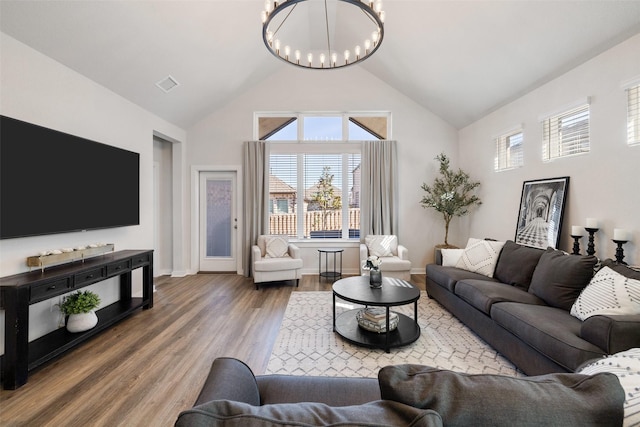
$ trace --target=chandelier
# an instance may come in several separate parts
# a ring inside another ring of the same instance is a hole
[[[292,65],[310,69],[334,69],[356,64],[370,57],[381,45],[383,39],[385,13],[382,9],[382,1],[354,0],[267,0],[262,15],[262,36],[266,47],[276,57]]]

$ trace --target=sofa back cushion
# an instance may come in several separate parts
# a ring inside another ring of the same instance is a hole
[[[486,374],[476,375],[460,373],[419,365],[398,365],[381,368],[378,376],[382,398],[396,401],[419,408],[431,409],[439,413],[447,426],[539,426],[547,425],[562,426],[585,426],[622,425],[623,413],[624,391],[615,375],[605,373],[592,376],[573,374],[552,374],[522,378]]]
[[[534,271],[530,284],[529,291],[551,306],[569,311],[582,290],[587,286],[593,276],[597,257],[591,256],[569,255],[559,250],[548,248],[542,255]]]
[[[348,426],[367,425],[384,426],[439,427],[443,425],[441,417],[434,411],[411,407],[397,402],[387,401],[376,401],[360,405],[335,407],[313,402],[290,403],[255,406],[240,402],[221,400],[216,400],[195,407],[180,414],[175,425],[179,427],[190,426],[213,426],[238,427],[253,426],[272,427],[295,426]]]
[[[508,239],[503,247],[496,265],[494,276],[499,281],[516,287],[528,291],[534,271],[544,251],[537,248],[523,246]]]

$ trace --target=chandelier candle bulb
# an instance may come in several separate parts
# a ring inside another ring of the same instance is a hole
[[[586,228],[598,229],[599,227],[599,221],[595,218],[587,218],[586,221]]]
[[[583,236],[582,227],[577,225],[573,225],[572,228],[571,235],[574,236]]]

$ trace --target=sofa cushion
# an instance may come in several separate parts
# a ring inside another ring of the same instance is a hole
[[[493,277],[496,264],[504,242],[475,239],[471,238],[462,253],[456,265],[456,267],[469,271],[478,273],[489,277]]]
[[[523,246],[508,239],[505,243],[500,254],[495,270],[494,277],[503,283],[509,284],[525,290],[528,290],[534,271],[544,251],[537,248]]]
[[[581,320],[596,315],[625,315],[640,314],[640,280],[628,278],[608,267],[604,267],[599,270],[580,294],[574,303],[571,309],[571,314]]]
[[[276,271],[297,269],[303,267],[303,260],[297,258],[283,257],[281,258],[264,258],[258,261],[254,261],[254,270],[262,272]]]
[[[375,378],[359,377],[326,377],[299,375],[291,375],[272,374],[268,375],[260,375],[256,377],[262,405],[268,404],[289,403],[308,401],[326,404],[332,406],[348,406],[366,403],[380,399],[380,391]]]
[[[385,271],[405,271],[411,269],[411,262],[408,260],[403,260],[396,256],[391,257],[382,257],[380,258],[382,262],[380,266],[380,270],[384,272]]]
[[[368,249],[369,255],[373,255],[383,257],[393,256],[397,255],[397,247],[398,245],[397,236],[393,235],[367,235],[365,238],[365,244]]]
[[[446,267],[435,264],[426,265],[426,275],[429,280],[452,292],[454,292],[455,285],[459,280],[468,279],[490,280],[497,281],[496,279],[488,278],[482,274],[471,272],[453,267]]]
[[[439,413],[447,426],[587,426],[622,425],[624,393],[615,375],[609,374],[588,375],[568,374],[552,374],[523,378],[484,374],[476,375],[465,374],[418,365],[385,366],[378,374],[382,398],[396,401],[419,408],[432,409]]]
[[[569,255],[549,247],[542,255],[534,271],[529,289],[530,292],[544,300],[549,305],[569,311],[582,290],[589,282],[593,275],[593,270],[598,258],[594,256]]]
[[[589,362],[578,369],[577,373],[592,375],[605,372],[612,373],[616,375],[625,393],[624,412],[624,426],[636,426],[640,425],[640,348],[634,348],[629,350],[624,351]]]
[[[569,371],[573,371],[585,361],[604,355],[604,351],[595,345],[581,338],[580,333],[582,322],[565,311],[554,307],[506,302],[493,304],[491,310],[491,318],[498,324],[540,353]]]
[[[454,293],[469,304],[488,315],[490,314],[491,305],[497,302],[504,302],[508,301],[529,304],[545,305],[544,301],[534,295],[529,293],[524,290],[502,283],[484,280],[463,279],[456,284]]]
[[[277,426],[343,426],[347,425],[372,426],[410,426],[415,427],[442,426],[442,419],[435,411],[411,407],[394,401],[376,401],[361,405],[352,406],[332,407],[324,404],[308,402],[254,406],[245,403],[225,400],[217,400],[203,404],[181,413],[175,425],[179,427],[188,426],[225,426],[229,427],[262,426],[266,427]]]

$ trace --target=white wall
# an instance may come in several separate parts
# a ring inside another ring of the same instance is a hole
[[[0,114],[140,153],[140,218],[141,224],[137,226],[5,240],[0,241],[0,275],[4,276],[27,271],[26,258],[35,255],[42,250],[77,246],[96,242],[115,243],[115,249],[153,249],[153,136],[154,130],[184,142],[186,135],[183,130],[153,115],[83,76],[8,36],[0,32],[0,50],[2,54],[0,73],[0,89],[1,95]],[[31,307],[30,340],[57,328],[58,313],[50,308],[51,302],[44,301]],[[112,279],[99,285],[91,286],[102,296],[103,306],[118,299],[117,283]],[[141,294],[141,273],[133,276],[136,283],[135,293]],[[0,343],[4,343],[4,325],[1,329]],[[73,191],[73,187],[65,186],[59,191]],[[42,214],[53,208],[44,206]],[[110,172],[97,168],[96,173]]]
[[[614,227],[632,230],[633,240],[625,246],[625,261],[636,265],[640,264],[639,244],[640,240],[640,146],[627,146],[626,141],[626,93],[621,87],[624,81],[640,77],[640,35],[636,35],[619,45],[485,117],[460,131],[459,154],[461,166],[482,182],[480,196],[484,204],[469,220],[465,238],[469,236],[514,239],[523,180],[570,176],[569,190],[561,239],[561,249],[571,252],[572,241],[570,237],[571,225],[585,225],[587,216],[601,220],[601,229],[596,235],[596,255],[600,258],[614,258],[615,246],[612,241]],[[587,96],[591,96],[591,149],[590,153],[548,162],[541,161],[542,128],[539,117]],[[524,168],[496,173],[493,169],[495,150],[493,138],[501,132],[519,124],[524,124]],[[587,242],[585,236],[580,243],[584,254]]]
[[[399,185],[400,190],[399,203],[400,220],[399,229],[399,241],[408,247],[414,271],[423,273],[425,264],[432,259],[434,245],[441,242],[444,237],[442,220],[433,213],[425,210],[418,204],[422,196],[421,183],[432,180],[437,170],[434,158],[439,152],[445,151],[456,161],[457,130],[358,66],[350,69],[325,71],[301,70],[284,64],[279,72],[247,92],[239,94],[235,100],[220,110],[214,112],[188,130],[187,170],[193,165],[242,165],[242,141],[252,140],[253,114],[257,111],[291,111],[295,112],[320,111],[340,112],[359,111],[392,111],[392,139],[398,140],[398,152],[400,168]],[[304,243],[304,272],[317,274],[317,243],[313,242],[311,247]],[[352,246],[345,251],[344,272],[358,272],[358,263],[357,247]],[[191,253],[192,269],[197,268],[197,253]]]

